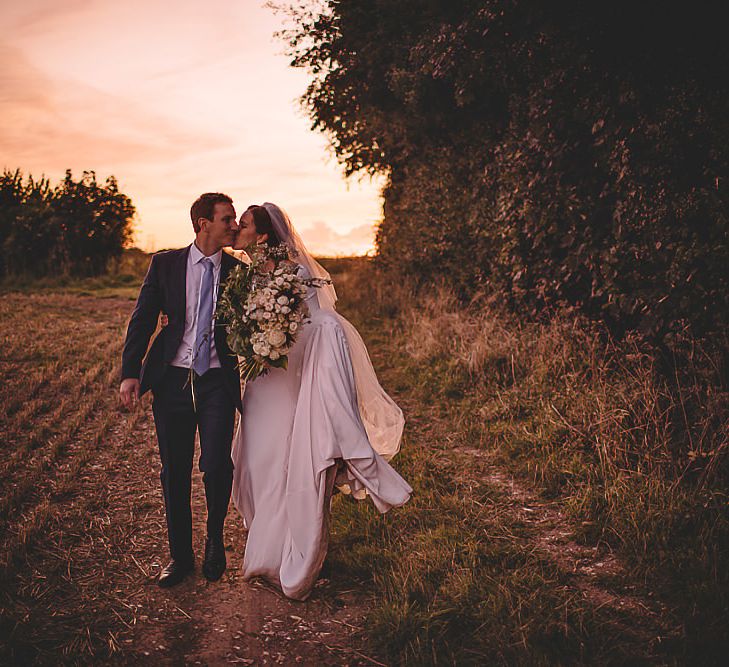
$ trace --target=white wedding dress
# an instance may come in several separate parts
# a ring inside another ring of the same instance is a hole
[[[316,288],[309,287],[307,298],[310,316],[290,352],[287,370],[275,369],[247,384],[244,392],[242,417],[233,442],[232,457],[234,465],[233,502],[244,519],[248,532],[244,561],[244,579],[260,575],[275,584],[289,597],[303,600],[308,596],[318,577],[327,550],[329,502],[333,484],[358,499],[369,495],[378,510],[383,513],[406,502],[413,490],[372,446],[382,439],[370,425],[366,409],[358,399],[356,376],[358,365],[353,366],[348,336],[358,336],[351,324],[330,308],[320,308]],[[300,272],[304,278],[310,277],[308,270],[300,265]],[[401,414],[398,409],[377,385],[382,396]],[[391,420],[385,429],[393,442]],[[395,438],[398,447],[402,423]],[[362,414],[368,422],[369,437]]]

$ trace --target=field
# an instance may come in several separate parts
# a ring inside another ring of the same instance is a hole
[[[341,655],[354,656],[359,641],[351,636],[363,607],[340,589],[303,605],[289,605],[263,586],[244,586],[238,579],[244,541],[241,522],[231,510],[227,531],[229,570],[222,585],[212,586],[200,575],[165,595],[155,584],[156,575],[168,559],[156,444],[149,406],[127,414],[119,409],[117,396],[120,351],[133,300],[82,295],[88,289],[73,285],[72,292],[11,293],[1,296],[2,345],[2,440],[6,449],[2,464],[2,533],[3,559],[0,565],[0,661],[4,664],[112,663],[133,664],[188,660],[208,664],[238,660],[243,665],[248,654],[271,661],[283,654],[305,656],[308,664],[341,664]],[[204,538],[204,496],[198,475],[194,498],[198,542]],[[323,643],[316,635],[333,627],[340,630],[336,639]],[[273,638],[286,635],[286,645],[266,649]]]
[[[470,319],[443,293],[414,302],[407,292],[378,284],[359,260],[329,262],[340,297],[340,310],[362,331],[383,384],[404,409],[407,425],[402,451],[393,463],[416,490],[410,504],[381,518],[370,506],[335,497],[330,553],[314,595],[307,603],[291,603],[262,585],[240,582],[239,569],[246,535],[233,507],[226,528],[229,569],[221,582],[209,585],[200,574],[169,592],[157,588],[155,578],[167,555],[154,429],[148,404],[133,413],[120,411],[117,400],[119,354],[136,284],[131,278],[81,285],[41,285],[0,295],[1,436],[5,451],[1,463],[0,661],[12,664],[104,663],[131,664],[499,664],[692,663],[700,653],[705,663],[717,662],[726,646],[726,578],[717,553],[726,539],[725,497],[705,483],[707,503],[697,511],[693,494],[678,495],[648,463],[642,476],[654,481],[640,486],[627,461],[588,445],[628,437],[606,417],[647,399],[624,377],[611,371],[595,339],[563,320],[540,332],[512,323],[493,307]],[[199,476],[194,486],[196,539],[201,553],[204,500]],[[681,524],[690,536],[679,549],[673,527],[679,502],[693,519]],[[722,424],[708,423],[704,451],[721,446]],[[660,505],[651,494],[663,497],[664,519],[647,532],[648,520]],[[666,566],[686,574],[683,580],[659,572]],[[645,383],[648,377],[635,362],[630,371]],[[664,535],[661,554],[647,557]],[[684,566],[692,558],[700,560],[692,570]]]

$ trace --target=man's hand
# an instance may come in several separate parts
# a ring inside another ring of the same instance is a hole
[[[132,378],[126,378],[121,382],[120,389],[120,398],[123,405],[127,408],[135,406],[139,400],[140,388],[140,383],[138,379]]]

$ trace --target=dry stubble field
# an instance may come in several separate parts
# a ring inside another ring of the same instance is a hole
[[[154,579],[167,560],[163,505],[158,481],[159,463],[148,399],[141,410],[125,414],[117,404],[119,358],[126,322],[134,303],[128,299],[49,293],[0,296],[0,403],[0,440],[3,444],[0,502],[2,553],[0,564],[0,664],[116,663],[277,664],[292,661],[313,664],[373,664],[356,653],[360,645],[358,618],[361,608],[350,590],[318,594],[311,603],[292,605],[264,586],[243,584],[237,576],[244,542],[241,522],[232,508],[227,527],[229,570],[220,584],[209,584],[198,571],[191,580],[169,592],[160,591]],[[201,480],[197,472],[194,496],[198,556],[202,555],[204,504]]]

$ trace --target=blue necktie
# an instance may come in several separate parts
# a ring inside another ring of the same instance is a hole
[[[202,375],[209,369],[212,332],[213,300],[213,264],[210,259],[205,258],[201,260],[204,270],[199,296],[197,326],[194,354],[193,369],[198,375]]]

